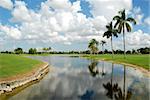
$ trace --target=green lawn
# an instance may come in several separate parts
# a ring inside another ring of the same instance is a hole
[[[37,60],[35,60],[21,56],[22,55],[14,55],[0,54],[0,78],[4,78],[13,76],[14,74],[14,76],[20,74],[25,73],[30,71],[36,67],[40,64],[42,64],[42,62]]]
[[[92,59],[96,59],[103,60],[101,59],[109,60],[117,62],[120,62],[132,64],[140,66],[146,69],[149,69],[149,64],[150,58],[149,60],[149,55],[126,55],[126,59],[122,58],[125,56],[121,55],[114,55],[114,59],[111,58],[113,57],[109,54],[103,54],[105,55],[100,54],[102,55],[84,55],[82,56],[88,58]]]

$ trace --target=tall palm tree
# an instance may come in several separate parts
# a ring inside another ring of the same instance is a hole
[[[134,23],[135,26],[136,22],[135,19],[131,17],[127,17],[125,11],[125,9],[121,11],[119,11],[119,15],[115,16],[114,16],[113,20],[116,20],[115,27],[114,25],[115,29],[117,27],[118,28],[118,32],[120,33],[123,32],[123,36],[124,50],[124,58],[126,58],[126,52],[125,49],[126,51],[125,46],[125,27],[127,31],[127,32],[131,32],[131,27],[129,23],[132,23],[130,22]]]
[[[111,22],[107,25],[106,26],[107,30],[103,35],[104,38],[106,35],[107,38],[111,38],[111,43],[112,53],[112,57],[113,59],[114,52],[113,51],[113,47],[112,38],[113,36],[118,37],[117,32],[119,31],[113,27],[112,22]]]
[[[107,42],[103,40],[102,39],[100,44],[102,45],[102,51],[104,55],[104,46],[106,43]]]
[[[91,39],[93,40],[90,40],[88,47],[90,50],[91,48],[91,52],[95,54],[98,50],[98,47],[97,47],[99,43],[96,39]]]

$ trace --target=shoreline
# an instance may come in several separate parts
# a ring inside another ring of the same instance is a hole
[[[134,68],[141,71],[145,76],[150,77],[150,70],[144,68],[138,65],[128,63],[116,61],[105,59],[94,59],[100,61],[105,61],[110,62],[116,64],[120,64],[125,65],[125,66]],[[79,56],[79,57],[87,59],[92,59],[90,58]]]
[[[150,77],[150,71],[149,70],[137,65],[127,63],[116,61],[108,60],[102,59],[98,61],[106,61],[111,62],[115,64],[120,64],[125,65],[125,66],[134,68],[141,71],[144,75]]]
[[[36,68],[36,70],[34,69],[30,72],[26,74],[28,75],[23,75],[23,76],[22,78],[21,74],[19,78],[16,77],[11,79],[12,78],[6,79],[4,79],[0,80],[0,95],[7,93],[14,92],[12,91],[18,88],[28,84],[32,82],[37,81],[43,78],[43,76],[47,74],[49,71],[49,64],[44,62],[41,66],[40,64],[40,67]]]

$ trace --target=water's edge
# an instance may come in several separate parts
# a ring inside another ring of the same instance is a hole
[[[49,65],[50,64],[46,63],[42,66],[31,76],[20,79],[13,80],[9,81],[0,82],[0,95],[11,92],[13,92],[14,89],[21,87],[31,82],[40,80],[40,78],[41,80],[43,76],[49,72]]]

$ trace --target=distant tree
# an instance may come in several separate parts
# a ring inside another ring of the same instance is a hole
[[[136,50],[132,49],[132,54],[136,54],[137,53]]]
[[[17,48],[14,50],[15,54],[22,54],[23,53],[23,49],[21,48]]]
[[[104,55],[104,46],[106,43],[107,42],[103,40],[99,43],[102,45],[102,52]]]
[[[127,54],[131,54],[131,51],[129,50],[125,53]]]
[[[145,54],[149,54],[150,52],[150,48],[146,47],[144,48],[137,49],[138,53]]]
[[[37,52],[36,48],[30,48],[29,50],[29,54],[36,54]]]
[[[115,27],[114,25],[115,29],[118,25],[118,31],[119,33],[123,32],[123,36],[124,50],[124,58],[126,58],[126,54],[125,43],[125,27],[127,31],[127,32],[131,32],[131,28],[130,24],[131,22],[134,23],[135,26],[136,22],[134,18],[130,17],[127,18],[127,16],[125,12],[125,8],[123,11],[119,11],[119,15],[116,16],[112,19],[115,20],[116,20]]]
[[[125,52],[119,49],[115,51],[115,54],[123,54]]]
[[[112,38],[113,36],[118,37],[117,32],[118,32],[117,29],[114,28],[112,24],[112,22],[111,22],[107,25],[106,26],[107,30],[103,35],[103,37],[107,36],[105,37],[110,38],[111,42],[112,55],[112,59],[114,54],[113,49],[113,45],[112,41],[113,43]]]
[[[93,40],[90,40],[88,47],[88,48],[92,51],[90,52],[94,54],[98,52],[98,46],[99,42],[95,39],[91,39]]]
[[[47,47],[49,48],[43,48],[43,51],[47,53],[47,52],[51,50],[51,47]]]

